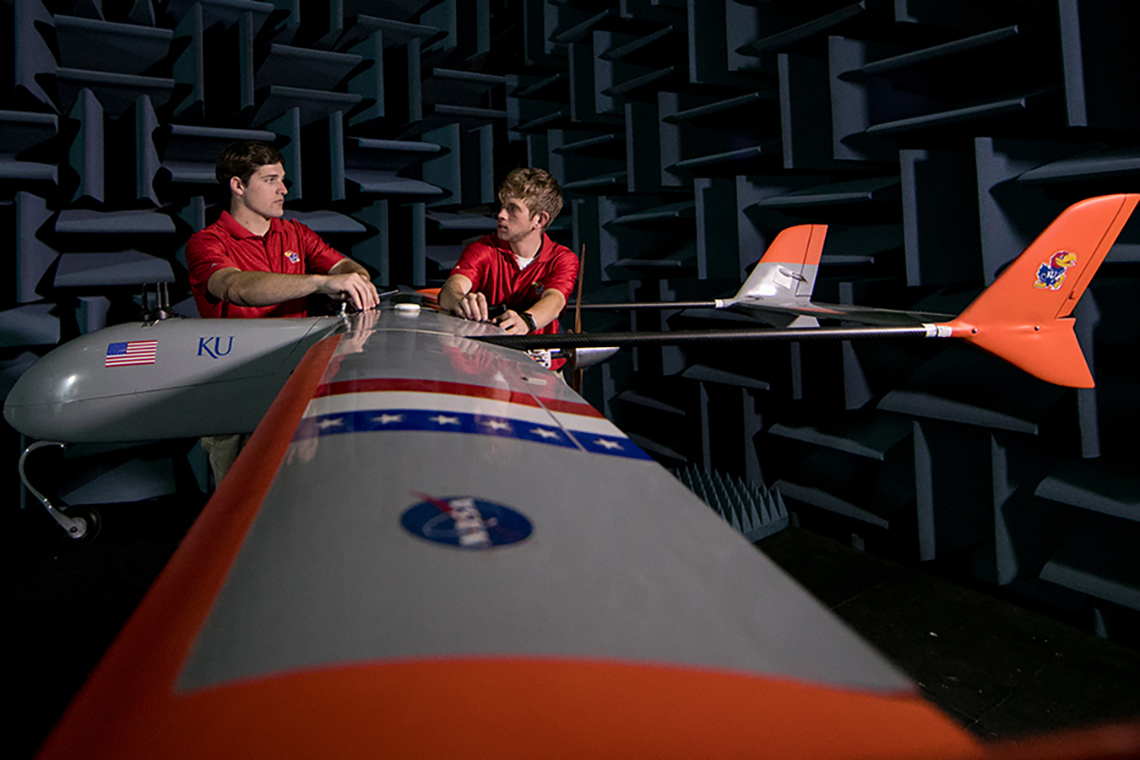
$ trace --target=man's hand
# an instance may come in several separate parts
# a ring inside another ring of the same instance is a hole
[[[379,302],[378,292],[368,278],[356,272],[342,274],[333,274],[324,276],[319,286],[318,292],[342,300],[350,300],[356,309],[363,311],[374,308]]]
[[[508,334],[523,335],[528,334],[530,330],[529,326],[519,314],[512,310],[508,310],[496,320],[496,323],[505,330]]]
[[[470,292],[461,297],[452,308],[452,312],[466,319],[480,321],[489,321],[489,316],[487,299],[483,293],[474,292]]]

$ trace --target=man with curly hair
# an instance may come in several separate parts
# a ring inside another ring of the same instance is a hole
[[[511,334],[552,334],[558,331],[557,319],[570,298],[578,273],[579,261],[571,250],[552,241],[544,232],[562,208],[561,190],[555,178],[541,168],[519,168],[510,172],[499,187],[498,196],[501,204],[495,232],[467,246],[438,295],[441,308],[467,319],[490,321],[490,307],[505,306],[507,311],[493,320]]]

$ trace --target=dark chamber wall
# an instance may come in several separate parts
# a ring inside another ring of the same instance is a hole
[[[967,303],[1066,206],[1088,196],[1140,189],[1140,64],[1132,0],[426,0],[210,0],[6,0],[0,7],[7,50],[0,79],[0,209],[6,279],[0,289],[0,367],[5,391],[39,354],[76,335],[137,316],[142,284],[167,281],[187,314],[183,243],[218,214],[212,158],[232,138],[274,141],[286,154],[292,212],[389,284],[436,285],[446,276],[464,241],[490,230],[495,184],[514,165],[545,166],[563,182],[568,203],[551,234],[585,254],[587,300],[685,300],[732,293],[775,234],[794,223],[830,225],[816,296],[820,300],[954,313]],[[903,560],[935,560],[948,570],[1078,614],[1112,636],[1133,637],[1140,603],[1140,486],[1130,465],[1137,422],[1134,297],[1140,270],[1140,222],[1131,223],[1078,308],[1078,331],[1098,388],[1078,391],[1050,387],[969,348],[865,343],[635,350],[588,374],[586,395],[663,463],[694,465],[777,487],[803,524]],[[589,315],[586,329],[654,329],[717,323],[714,317],[644,311],[628,316]],[[4,456],[15,465],[19,438],[9,430]],[[5,473],[5,492],[19,493],[15,477]]]

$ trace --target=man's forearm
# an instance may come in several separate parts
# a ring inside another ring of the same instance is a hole
[[[439,293],[438,300],[441,310],[445,312],[449,312],[453,311],[456,305],[471,289],[471,281],[467,278],[461,275],[452,275],[446,280]]]
[[[322,275],[300,274],[286,274],[266,272],[249,272],[233,270],[226,272],[220,272],[214,277],[224,276],[216,289],[212,278],[210,285],[211,292],[222,300],[240,306],[256,307],[273,305],[300,298],[304,298],[319,291]]]
[[[361,275],[370,280],[371,276],[367,269],[352,259],[345,257],[330,268],[329,274],[343,274],[356,273]]]
[[[247,272],[232,268],[223,269],[212,275],[207,285],[209,292],[220,300],[240,306],[269,306],[319,293],[343,300],[349,300],[358,309],[370,309],[378,303],[378,295],[366,271],[354,262],[350,262],[351,266],[341,266],[346,259],[334,266],[333,270],[342,267],[342,271],[331,271],[327,274],[291,274],[264,272]]]

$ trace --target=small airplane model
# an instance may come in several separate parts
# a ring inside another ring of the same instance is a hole
[[[338,317],[285,320],[171,320],[115,326],[74,340],[47,355],[20,379],[4,407],[8,422],[33,439],[74,442],[149,440],[254,430],[252,440],[42,749],[39,757],[590,757],[977,758],[992,754],[922,699],[908,679],[808,595],[555,376],[503,342],[499,327],[461,320],[411,304],[385,304],[379,310]],[[1123,195],[1090,199],[1069,209],[957,320],[914,329],[932,337],[962,337],[1047,380],[1080,386],[1092,381],[1072,331],[1071,311],[1140,197]],[[739,309],[768,303],[794,317],[824,308],[809,301],[823,230],[809,224],[780,236],[735,299]],[[823,331],[789,329],[801,340]]]

